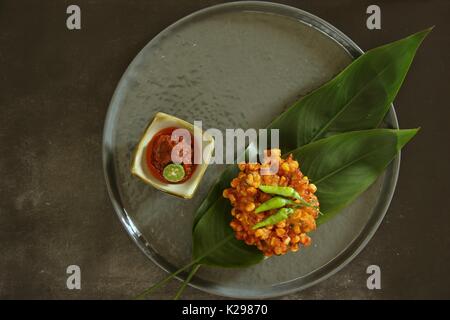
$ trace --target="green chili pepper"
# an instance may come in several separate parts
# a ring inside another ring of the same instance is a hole
[[[263,203],[256,208],[255,213],[258,213],[270,210],[275,209],[281,208],[287,205],[295,205],[297,204],[293,201],[289,199],[277,196],[276,196]]]
[[[300,201],[304,206],[313,207],[313,205],[312,205],[302,198],[294,188],[290,187],[274,186],[264,185],[260,185],[259,188],[262,191],[269,194],[274,194],[286,197],[291,197]]]
[[[260,185],[259,188],[262,191],[266,193],[279,195],[282,196],[287,197],[291,197],[297,199],[301,199],[300,195],[296,192],[294,188],[290,187],[275,186],[265,185]]]
[[[262,221],[254,225],[252,228],[254,230],[265,226],[277,224],[277,223],[287,219],[294,211],[292,208],[282,208],[276,213],[268,217]]]

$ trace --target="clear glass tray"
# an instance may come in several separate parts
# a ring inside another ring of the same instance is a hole
[[[191,231],[194,212],[223,168],[215,165],[209,167],[193,200],[184,200],[162,193],[129,174],[132,152],[146,126],[158,111],[174,115],[187,121],[202,120],[205,128],[263,128],[294,101],[331,78],[362,52],[350,39],[328,23],[304,11],[283,5],[260,2],[239,2],[214,6],[189,15],[170,26],[148,43],[134,59],[124,74],[113,96],[105,122],[103,148],[104,171],[110,196],[115,209],[126,230],[144,253],[165,271],[172,272],[190,261],[192,240]],[[201,268],[190,284],[194,287],[218,295],[240,298],[264,298],[287,294],[310,286],[334,274],[355,257],[373,235],[385,214],[393,194],[398,174],[400,157],[396,158],[377,182],[340,215],[323,225],[312,234],[313,245],[298,252],[268,259],[258,265],[245,269]],[[386,126],[398,128],[395,112],[392,107],[386,119]]]

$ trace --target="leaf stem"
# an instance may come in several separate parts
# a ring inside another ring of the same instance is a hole
[[[198,264],[193,267],[188,276],[183,282],[182,286],[179,289],[173,299],[174,300],[178,300],[181,296],[185,289],[187,285],[191,280],[192,278],[196,273],[200,267],[202,265]]]
[[[320,211],[318,206],[315,206],[310,204],[309,207],[311,207],[317,210],[320,215],[325,215]],[[295,204],[297,205],[292,205],[292,207],[297,208],[306,206],[303,204]]]
[[[180,273],[194,265],[198,262],[198,259],[193,261],[185,266],[179,269],[165,278],[144,291],[137,296],[136,295],[136,299],[142,299],[153,291],[167,283],[170,280]]]
[[[230,234],[227,236],[203,254],[185,266],[179,269],[162,280],[149,288],[145,290],[137,296],[136,295],[135,299],[142,299],[156,289],[167,283],[170,280],[180,273],[193,266],[196,265],[204,258],[221,246],[232,238],[234,234]]]

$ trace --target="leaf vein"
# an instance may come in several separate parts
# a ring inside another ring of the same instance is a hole
[[[355,163],[367,157],[376,152],[378,151],[375,149],[368,153],[361,156],[353,160],[341,167],[335,170],[334,170],[320,179],[314,181],[314,184],[317,185],[319,184],[330,177],[349,167]]]
[[[342,109],[338,112],[320,129],[318,133],[314,135],[312,139],[311,138],[310,143],[315,141],[322,135],[324,131],[328,129],[328,128],[341,114],[347,110],[347,109],[351,104],[370,84],[387,70],[393,63],[391,60],[378,74],[377,72],[375,77],[374,77],[363,86],[348,102],[344,105]]]

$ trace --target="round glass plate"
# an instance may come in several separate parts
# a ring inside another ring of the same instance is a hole
[[[302,10],[282,5],[264,2],[238,2],[215,6],[193,13],[168,27],[146,45],[132,62],[124,74],[113,96],[105,122],[103,148],[104,171],[110,196],[115,209],[126,230],[144,253],[165,271],[173,272],[190,261],[192,241],[191,230],[194,213],[223,168],[216,165],[210,165],[193,199],[185,200],[163,193],[145,184],[130,174],[130,164],[133,150],[145,128],[158,111],[174,115],[187,121],[202,120],[204,128],[262,128],[300,97],[330,79],[362,52],[350,39],[328,23]],[[338,271],[362,249],[376,230],[386,212],[395,187],[400,161],[398,156],[375,184],[342,213],[312,233],[313,245],[298,252],[268,259],[255,266],[243,269],[201,268],[191,282],[191,286],[214,294],[238,298],[264,298],[287,294],[311,286]],[[386,126],[398,128],[395,112],[392,107],[386,119]]]

